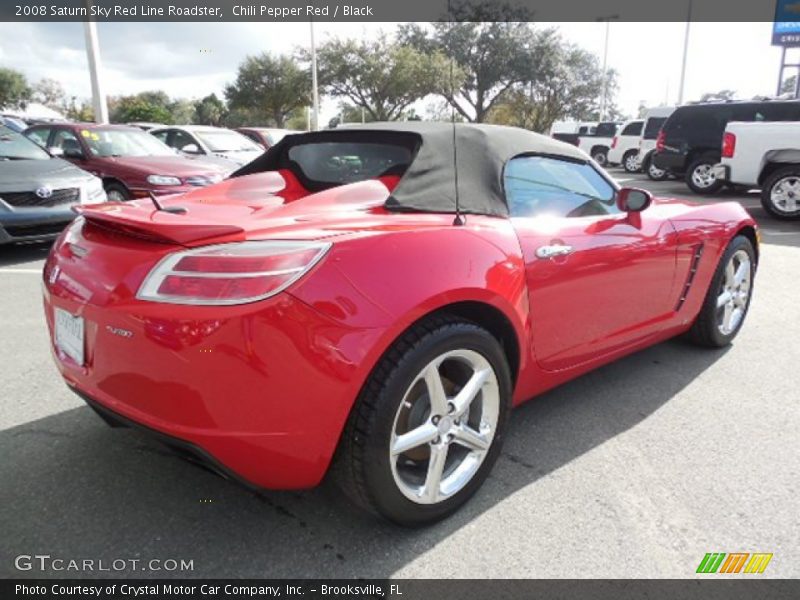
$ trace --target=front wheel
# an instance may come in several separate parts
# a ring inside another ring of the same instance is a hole
[[[110,182],[105,185],[105,189],[108,201],[111,202],[124,202],[130,199],[130,193],[124,185],[114,182]]]
[[[765,210],[775,218],[790,220],[800,219],[800,166],[791,166],[776,170],[765,180],[761,194],[761,203]]]
[[[453,512],[474,494],[486,478],[500,451],[511,398],[511,379],[505,355],[498,341],[488,332],[475,324],[446,317],[439,317],[414,326],[393,345],[371,375],[354,407],[337,452],[333,473],[344,492],[359,505],[402,525],[416,526],[442,519]]]
[[[656,167],[652,159],[652,155],[646,159],[644,170],[648,177],[650,179],[654,181],[663,181],[669,178],[669,172],[665,170]]]
[[[751,242],[747,237],[741,235],[734,238],[728,246],[721,259],[714,274],[701,310],[689,333],[690,339],[699,345],[710,347],[722,347],[730,344],[741,329],[750,304],[756,265],[755,251]]]

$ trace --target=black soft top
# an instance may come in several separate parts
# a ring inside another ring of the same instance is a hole
[[[259,158],[233,173],[232,177],[286,168],[288,149],[296,145],[320,142],[343,142],[360,141],[387,142],[393,139],[405,145],[409,139],[416,141],[414,158],[385,204],[388,210],[421,212],[454,213],[456,172],[454,165],[454,137],[458,164],[457,175],[460,211],[464,213],[503,216],[509,214],[503,190],[503,170],[508,160],[519,155],[534,154],[562,157],[583,162],[587,160],[586,155],[574,146],[519,128],[494,125],[417,121],[403,122],[372,123],[316,132],[288,135]]]

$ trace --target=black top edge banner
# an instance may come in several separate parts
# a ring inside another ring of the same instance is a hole
[[[283,579],[233,580],[182,579],[170,580],[140,579],[136,580],[116,579],[0,580],[0,596],[4,600],[31,598],[42,600],[70,600],[93,599],[110,600],[249,599],[271,600],[277,598],[289,600],[345,599],[432,600],[503,600],[507,599],[566,600],[596,599],[601,600],[639,600],[653,598],[665,598],[687,600],[783,600],[796,599],[800,590],[800,580],[780,580],[760,579],[758,575],[735,579],[711,576],[703,579],[669,580],[490,580],[447,579],[335,580],[287,580]]]
[[[415,0],[259,0],[0,0],[0,21],[12,22],[33,21],[166,22],[287,22],[295,21],[390,22],[455,20],[460,21],[603,21],[656,22],[683,21],[713,22],[772,22],[776,13],[776,2],[783,0],[620,0]],[[800,21],[800,1],[795,5]]]

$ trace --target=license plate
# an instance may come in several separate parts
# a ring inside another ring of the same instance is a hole
[[[84,366],[84,319],[79,316],[74,316],[63,309],[55,308],[55,346],[68,356],[80,366]]]

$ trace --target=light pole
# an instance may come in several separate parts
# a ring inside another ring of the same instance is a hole
[[[312,131],[319,131],[319,98],[318,91],[317,68],[317,58],[314,34],[314,28],[313,21],[310,21],[311,62],[312,76],[312,108],[311,127]]]
[[[602,88],[599,121],[603,121],[605,117],[607,102],[607,65],[610,30],[610,21],[619,18],[619,15],[614,14],[607,17],[597,19],[598,21],[605,22],[606,26],[605,31],[604,47],[602,73]]]
[[[85,43],[87,54],[91,81],[93,104],[95,122],[104,124],[109,122],[107,100],[101,84],[100,73],[102,68],[99,50],[99,46],[96,26],[96,22],[92,19],[84,22]],[[87,9],[87,14],[91,14],[92,0],[85,0],[85,4]]]
[[[688,48],[690,33],[690,29],[692,13],[692,0],[689,0],[688,5],[687,20],[685,25],[685,29],[683,53],[680,79],[678,97],[678,105],[683,104],[684,89],[684,85],[687,62]]]

